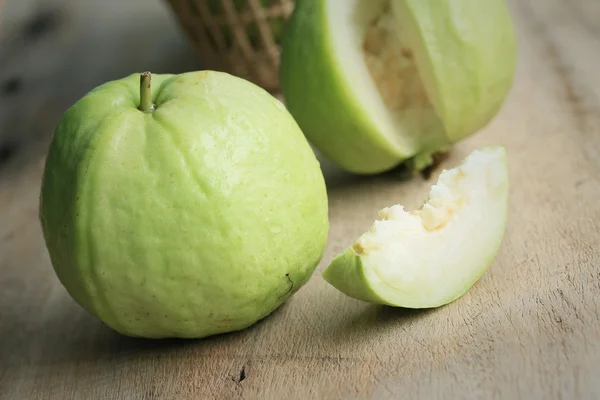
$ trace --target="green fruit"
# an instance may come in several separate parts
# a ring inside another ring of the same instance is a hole
[[[442,172],[437,183],[431,189],[428,201],[418,211],[406,212],[400,204],[381,210],[379,220],[350,247],[336,257],[323,273],[324,279],[339,290],[351,297],[369,302],[407,308],[428,308],[437,307],[450,303],[466,293],[485,272],[493,261],[503,240],[507,219],[508,197],[508,179],[506,153],[504,147],[488,147],[475,151],[457,168]]]
[[[75,301],[117,331],[126,335],[155,338],[170,337],[196,338],[245,328],[272,312],[307,282],[324,252],[328,230],[326,187],[319,165],[299,127],[281,103],[258,86],[224,73],[204,71],[174,75],[154,75],[150,95],[149,74],[135,75],[101,85],[82,98],[64,114],[54,134],[45,166],[40,203],[40,218],[49,254],[57,276]]]
[[[498,112],[512,84],[516,61],[516,39],[511,17],[503,0],[306,0],[298,2],[285,30],[280,71],[282,91],[288,108],[310,141],[326,156],[348,170],[357,173],[378,173],[392,168],[408,159],[417,157],[420,165],[433,152],[443,150],[486,125]]]

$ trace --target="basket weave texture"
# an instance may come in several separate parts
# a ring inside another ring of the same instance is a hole
[[[279,92],[279,70],[280,42],[284,26],[295,5],[295,0],[167,0],[198,54],[204,68],[227,72],[253,82],[271,92]]]

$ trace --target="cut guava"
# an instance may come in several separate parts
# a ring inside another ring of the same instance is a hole
[[[455,142],[475,132],[488,123],[499,110],[511,86],[515,67],[516,43],[512,21],[504,0],[457,0],[449,1],[427,0],[324,0],[298,2],[286,28],[283,41],[280,73],[283,94],[287,106],[307,137],[320,152],[346,169],[358,173],[377,173],[390,169],[407,160],[417,157],[421,168],[432,152],[448,149]]]
[[[323,274],[324,279],[336,288],[350,297],[369,302],[407,308],[434,308],[450,303],[466,293],[491,265],[503,240],[507,218],[508,200],[508,179],[506,149],[500,146],[491,146],[475,150],[457,168],[442,171],[436,184],[431,188],[428,201],[418,210],[408,212],[399,204],[379,211],[380,219],[350,247],[335,257]]]

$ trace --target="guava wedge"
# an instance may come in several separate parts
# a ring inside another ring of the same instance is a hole
[[[399,204],[379,211],[380,219],[351,246],[334,258],[323,274],[323,278],[336,288],[350,297],[369,302],[407,308],[435,308],[452,302],[466,293],[491,265],[502,243],[507,219],[508,189],[507,157],[505,147],[491,146],[475,150],[456,168],[442,171],[437,182],[431,189],[428,200],[419,210],[408,212]]]
[[[294,12],[286,25],[282,46],[280,78],[283,95],[286,105],[311,143],[327,158],[353,173],[372,174],[388,170],[410,159],[420,169],[432,162],[430,154],[448,150],[454,143],[478,131],[497,114],[511,88],[516,64],[516,39],[512,21],[505,0],[306,0],[297,2]]]

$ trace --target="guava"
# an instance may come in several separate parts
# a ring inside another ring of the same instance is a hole
[[[409,308],[435,308],[452,302],[467,292],[489,268],[502,244],[507,220],[508,206],[508,179],[506,149],[500,146],[489,146],[474,151],[456,168],[442,171],[437,182],[431,189],[428,200],[420,209],[410,212],[405,211],[403,206],[397,204],[379,211],[380,219],[352,245],[334,258],[323,274],[323,278],[336,288],[350,297],[377,304]]]
[[[320,166],[302,132],[282,103],[254,84],[222,72],[202,71],[173,75],[158,75],[136,74],[98,86],[67,110],[55,130],[47,157],[41,189],[40,218],[46,245],[57,277],[76,302],[113,329],[125,335],[152,338],[176,337],[197,338],[246,328],[274,311],[308,281],[323,254],[328,232],[327,194]]]
[[[512,85],[516,62],[516,41],[513,23],[504,0],[307,0],[298,2],[286,26],[282,44],[280,79],[285,103],[307,137],[323,155],[351,172],[362,174],[375,174],[391,169],[402,163],[420,169],[430,165],[434,153],[447,151],[458,141],[480,130],[498,113]]]

